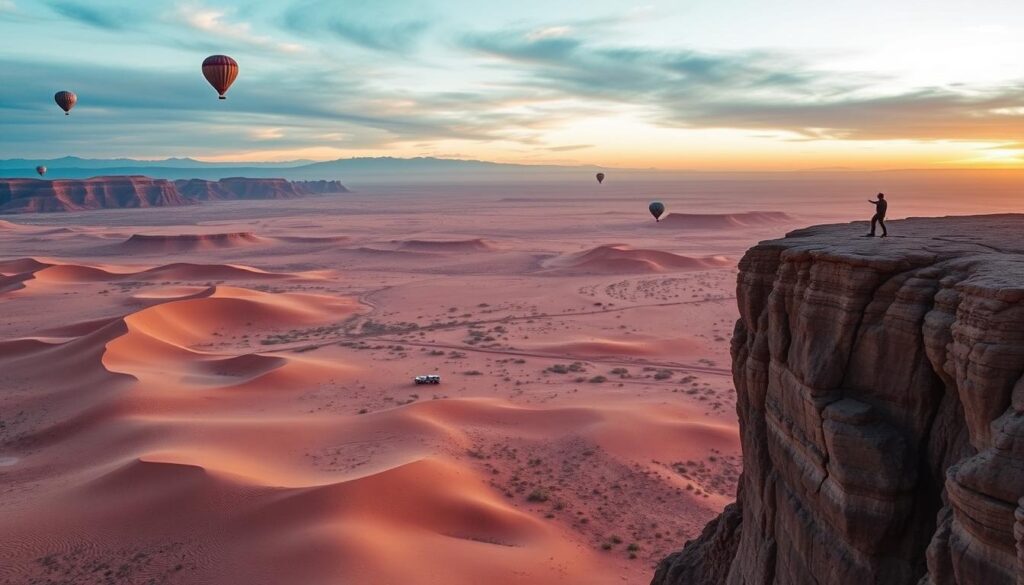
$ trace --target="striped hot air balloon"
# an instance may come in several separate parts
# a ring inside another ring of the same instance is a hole
[[[65,115],[69,115],[70,111],[77,103],[77,95],[70,91],[60,91],[55,94],[54,99],[57,104],[65,113]]]
[[[47,167],[45,166],[40,165],[36,167],[36,171],[41,177],[44,176],[47,171]]]
[[[237,62],[231,57],[224,55],[214,55],[206,58],[202,65],[202,71],[205,78],[210,84],[219,93],[219,99],[226,99],[225,94],[237,77],[239,70]]]

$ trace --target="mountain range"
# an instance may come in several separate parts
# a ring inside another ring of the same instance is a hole
[[[504,181],[550,179],[597,172],[600,168],[592,166],[569,166],[510,164],[471,160],[418,157],[414,158],[372,157],[352,158],[321,162],[304,160],[276,163],[210,163],[188,158],[171,158],[159,160],[113,159],[87,159],[69,156],[61,158],[44,160],[16,159],[0,160],[0,177],[17,178],[37,178],[35,167],[40,164],[48,168],[46,179],[81,179],[98,175],[144,175],[154,178],[174,180],[185,179],[217,180],[230,177],[266,178],[271,177],[295,180],[344,180],[357,183],[403,183],[481,181]]]

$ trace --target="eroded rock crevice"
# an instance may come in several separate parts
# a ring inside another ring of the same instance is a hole
[[[740,313],[731,347],[745,469],[736,501],[700,537],[660,564],[653,585],[871,583],[937,585],[1024,585],[1024,554],[1021,501],[1024,496],[1024,254],[1020,252],[1024,215],[910,219],[898,223],[900,239],[864,240],[851,225],[810,227],[752,248],[741,261],[737,295]]]

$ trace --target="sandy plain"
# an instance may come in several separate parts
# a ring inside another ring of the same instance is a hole
[[[601,188],[452,188],[442,193],[408,187],[287,201],[237,202],[179,208],[5,217],[0,229],[0,583],[187,583],[546,584],[647,583],[658,560],[693,536],[733,497],[741,469],[729,355],[735,308],[736,262],[749,245],[807,224],[836,219],[868,205],[812,206],[813,195],[780,206],[776,197],[658,194],[673,214],[658,224],[645,211],[650,197],[612,184]],[[431,372],[444,377],[438,386],[413,386],[411,377]]]

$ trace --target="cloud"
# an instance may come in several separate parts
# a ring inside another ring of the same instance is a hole
[[[549,38],[555,38],[567,36],[572,31],[571,27],[565,26],[553,26],[542,28],[527,33],[526,38],[531,41],[536,41]]]
[[[83,24],[98,28],[109,30],[121,30],[125,28],[125,19],[123,14],[116,14],[82,3],[65,0],[49,0],[47,3],[52,10],[65,17]],[[0,3],[0,10],[14,8],[14,1]]]
[[[570,145],[547,147],[546,150],[553,152],[566,152],[590,148],[595,146],[591,144],[580,144],[578,145]]]
[[[374,8],[346,6],[340,12],[335,4],[314,0],[296,4],[284,14],[284,25],[291,30],[304,33],[327,33],[346,42],[374,51],[406,53],[416,48],[431,25],[429,19],[423,18],[395,20],[394,13],[411,13],[407,6],[389,10],[386,5],[395,3],[384,2]]]
[[[988,147],[987,146],[986,150],[1008,150],[1015,151],[1019,150],[1024,151],[1024,142],[1018,142],[1014,143],[1006,143]]]
[[[812,139],[895,139],[932,140],[951,139],[1012,140],[1024,135],[1024,84],[976,90],[956,86],[928,88],[885,94],[886,81],[869,75],[842,74],[816,70],[798,57],[778,52],[756,51],[721,53],[601,45],[560,30],[558,35],[538,34],[536,30],[515,30],[463,36],[460,43],[465,49],[498,62],[519,76],[515,86],[525,94],[539,90],[585,100],[644,107],[653,121],[666,126],[696,128],[727,128],[788,131]]]
[[[339,37],[366,48],[383,51],[404,52],[413,48],[419,39],[430,25],[424,21],[412,21],[399,23],[385,27],[376,27],[337,19],[326,25],[329,30]]]
[[[285,136],[284,129],[275,127],[273,128],[257,128],[249,131],[249,135],[253,140],[264,141],[271,141],[280,139]]]
[[[0,12],[13,12],[17,11],[17,7],[14,0],[0,0]]]
[[[246,45],[264,48],[268,48],[285,53],[297,53],[305,50],[301,44],[276,41],[270,37],[254,33],[250,24],[246,22],[229,22],[227,18],[229,14],[226,10],[207,7],[197,2],[187,2],[178,5],[172,14],[172,19],[182,23],[195,30],[207,33],[215,34],[219,37],[233,40]]]
[[[431,143],[451,139],[483,142],[505,140],[537,144],[543,133],[542,126],[559,117],[539,118],[528,111],[512,113],[500,111],[505,94],[455,93],[393,94],[326,67],[316,72],[316,83],[310,83],[310,72],[298,69],[275,71],[272,77],[262,77],[254,70],[244,82],[235,85],[227,102],[218,101],[198,72],[160,71],[93,65],[0,60],[9,88],[0,104],[0,156],[11,157],[72,152],[106,155],[129,152],[150,156],[214,153],[236,149],[247,140],[268,141],[279,149],[302,148],[329,140],[349,148],[382,148],[401,143]],[[70,119],[62,116],[50,98],[50,77],[62,78],[79,95],[79,103]],[[37,74],[42,67],[50,74],[44,78]],[[39,151],[59,147],[59,152]]]

